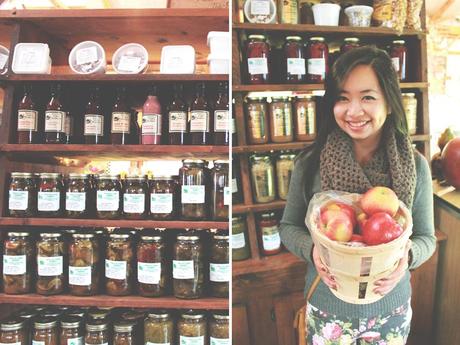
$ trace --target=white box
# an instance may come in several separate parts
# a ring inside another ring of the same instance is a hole
[[[99,43],[92,41],[84,41],[77,44],[71,51],[68,58],[68,62],[70,67],[74,73],[81,74],[104,74],[106,70],[106,57],[105,52],[103,48]]]
[[[14,49],[12,68],[13,72],[17,74],[50,74],[51,70],[51,65],[50,52],[48,44],[40,43],[17,43]]]
[[[231,48],[230,41],[230,32],[224,32],[212,31],[208,33],[207,40],[207,45],[209,46],[211,55],[225,57],[229,58],[231,51],[230,46]]]
[[[181,45],[179,46],[166,46],[162,48],[161,57],[160,73],[169,74],[191,74],[195,73],[195,50],[192,46],[188,45]]]
[[[226,57],[222,57],[211,54],[210,54],[207,59],[210,74],[229,74],[230,64],[230,60]]]

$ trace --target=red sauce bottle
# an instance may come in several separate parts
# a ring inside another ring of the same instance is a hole
[[[286,67],[285,71],[286,71],[285,81],[288,83],[295,83],[304,82],[306,78],[306,72],[304,54],[304,49],[301,40],[302,40],[300,36],[287,36],[284,47],[284,63]]]
[[[229,145],[230,139],[230,128],[229,109],[228,86],[228,82],[220,82],[218,86],[218,91],[217,98],[214,103],[214,124],[213,145]]]
[[[211,138],[212,118],[210,115],[210,108],[207,100],[205,96],[205,83],[198,83],[196,86],[196,99],[192,102],[190,110],[190,136],[192,145],[211,145]]]
[[[161,144],[162,132],[162,108],[157,96],[158,91],[156,86],[154,85],[150,87],[147,98],[143,106],[142,122],[141,133],[141,139],[140,137],[141,144],[154,144],[158,145]]]
[[[396,40],[392,42],[390,54],[391,60],[392,58],[393,65],[396,71],[400,81],[402,82],[406,81],[406,73],[407,49],[405,45],[405,40]]]
[[[85,144],[102,144],[106,143],[106,138],[108,130],[107,126],[111,123],[105,117],[103,111],[100,98],[100,91],[99,87],[95,87],[92,91],[90,95],[89,99],[86,105],[85,110],[83,128],[84,140]]]
[[[345,38],[343,43],[340,48],[340,53],[342,54],[350,50],[360,47],[359,38],[353,37],[348,37],[350,38]]]
[[[183,90],[183,84],[174,84],[173,88],[175,93],[171,102],[168,106],[168,117],[167,121],[168,125],[168,144],[173,145],[183,145],[188,144],[188,120],[187,105],[182,98]]]
[[[270,64],[271,60],[270,51],[270,47],[266,40],[265,35],[249,35],[249,40],[247,44],[246,54],[247,60],[248,76],[248,80],[250,84],[265,84],[269,83],[270,79],[270,70],[271,68]]]
[[[46,107],[45,116],[45,143],[66,143],[66,137],[65,128],[66,118],[67,114],[62,104],[60,99],[61,93],[61,89],[60,85],[51,87],[51,97]]]
[[[111,124],[111,137],[110,144],[119,144],[124,145],[132,143],[131,136],[133,136],[135,128],[134,117],[130,109],[127,105],[126,100],[126,90],[123,86],[123,88],[117,88],[117,97],[114,105],[112,109]]]
[[[278,254],[281,250],[281,242],[278,229],[279,223],[275,216],[275,212],[261,213],[258,224],[259,228],[259,239],[262,249],[263,255],[271,255]]]
[[[38,114],[38,110],[31,96],[31,88],[24,86],[24,93],[22,98],[18,105],[17,136],[17,142],[20,144],[36,144],[40,142],[40,134],[38,130],[38,123],[39,119]]]
[[[328,45],[324,41],[324,37],[312,37],[306,48],[307,68],[308,68],[307,75],[308,82],[313,83],[323,83],[327,74],[329,69],[328,65],[329,55]]]

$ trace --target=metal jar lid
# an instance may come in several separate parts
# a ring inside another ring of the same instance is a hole
[[[394,44],[405,44],[405,41],[403,40],[395,40],[391,42]]]
[[[163,181],[163,180],[167,181],[174,180],[174,177],[171,175],[165,175],[161,176],[154,176],[149,180],[158,181]]]
[[[59,173],[40,173],[39,176],[41,179],[46,178],[51,178],[56,179],[61,178],[61,174]]]
[[[360,41],[359,38],[355,37],[346,37],[348,38],[344,38],[344,42],[349,43],[358,43]]]
[[[71,235],[73,236],[71,237],[78,239],[87,239],[94,238],[95,236],[95,234],[91,233],[86,234],[84,233],[75,233]]]
[[[95,332],[107,330],[108,326],[107,323],[103,322],[103,323],[94,322],[96,323],[92,323],[86,324],[86,330],[90,332]]]
[[[9,318],[1,322],[0,327],[1,331],[14,331],[19,330],[24,327],[24,322],[21,318],[17,317],[13,317],[15,318]]]
[[[30,173],[16,172],[12,172],[11,175],[12,178],[30,178],[34,177],[34,174]]]
[[[205,164],[205,160],[199,159],[185,159],[181,161],[184,163],[182,164]]]
[[[324,42],[324,37],[312,37],[311,36],[310,41],[315,41]]]
[[[88,179],[89,177],[90,176],[86,174],[74,173],[69,173],[68,176],[69,179]]]
[[[168,312],[164,311],[158,311],[156,312],[152,312],[148,314],[149,319],[150,318],[157,319],[166,319],[170,318],[170,314]]]
[[[229,235],[226,233],[217,233],[215,234],[214,234],[213,238],[217,240],[227,240],[228,242],[229,238]]]
[[[302,40],[301,36],[288,36],[284,39],[287,40],[300,41]]]
[[[40,237],[45,238],[53,238],[60,237],[63,235],[60,233],[42,233],[41,232]]]
[[[224,160],[220,159],[218,160],[214,160],[213,163],[216,164],[227,164],[228,166],[229,162],[228,160]]]
[[[26,232],[8,232],[7,235],[11,237],[26,237],[30,236],[30,233]]]
[[[273,212],[269,212],[261,214],[260,218],[261,217],[263,219],[270,219],[275,217],[275,213]]]
[[[130,234],[110,234],[109,237],[113,239],[126,239],[130,238]]]
[[[163,240],[162,236],[158,235],[142,235],[141,238],[142,241],[161,241]]]
[[[62,328],[68,329],[72,329],[79,328],[81,325],[82,320],[80,317],[72,316],[68,315],[63,318],[60,323]]]
[[[123,321],[121,321],[114,324],[114,331],[118,333],[121,333],[132,332],[133,329],[135,325],[131,322]]]
[[[213,317],[214,318],[218,320],[229,320],[230,318],[228,314],[213,313],[212,315]]]
[[[266,36],[265,38],[265,35],[259,34],[252,34],[248,36],[248,39],[256,39],[265,40]]]
[[[192,241],[197,241],[200,239],[198,235],[194,232],[193,233],[189,233],[185,232],[186,233],[181,233],[177,234],[177,240]]]
[[[126,180],[131,181],[144,181],[148,178],[147,177],[146,175],[130,175],[126,177]]]
[[[58,322],[54,319],[49,317],[45,317],[38,321],[35,321],[34,324],[34,328],[37,329],[44,330],[42,329],[47,329],[51,328],[56,327],[57,323]]]
[[[202,313],[184,313],[180,316],[184,319],[193,319],[195,320],[204,318],[204,314]]]
[[[120,177],[120,175],[110,174],[102,174],[95,177],[101,180],[118,180]]]

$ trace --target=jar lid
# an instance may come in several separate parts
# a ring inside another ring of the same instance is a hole
[[[310,94],[300,94],[295,96],[297,97],[295,98],[300,99],[313,99],[314,97],[314,95]]]
[[[41,178],[60,178],[61,176],[61,174],[59,173],[40,173],[39,176]]]
[[[22,310],[17,313],[16,314],[17,317],[24,319],[30,319],[37,315],[38,314],[37,311],[36,311],[32,309],[24,309],[26,310]]]
[[[200,319],[204,318],[204,314],[200,313],[185,313],[181,315],[182,318],[187,319]]]
[[[13,331],[18,330],[22,328],[24,324],[24,321],[17,317],[13,317],[15,318],[9,318],[6,320],[2,321],[0,325],[0,329],[3,331]]]
[[[121,321],[114,324],[114,331],[117,332],[121,333],[126,332],[132,332],[134,325],[132,322],[125,321]]]
[[[178,234],[177,236],[177,240],[192,241],[198,241],[200,239],[199,236],[190,234],[191,235],[185,234]]]
[[[56,327],[57,323],[57,321],[52,318],[48,317],[45,317],[38,321],[35,321],[34,324],[35,329],[46,329]]]
[[[229,318],[230,318],[228,314],[221,314],[216,313],[212,314],[213,318],[217,319],[218,320],[229,320]]]
[[[170,314],[168,312],[164,311],[158,311],[156,312],[152,312],[148,314],[149,319],[150,318],[159,319],[166,319],[170,317]]]
[[[255,161],[270,160],[270,156],[266,155],[268,156],[253,155],[252,154],[251,159]]]
[[[205,162],[205,160],[197,159],[185,159],[181,161],[184,163],[182,164],[204,164]]]
[[[308,40],[313,41],[325,42],[324,41],[324,37],[312,37]]]
[[[402,93],[402,97],[415,97],[415,93]]]
[[[360,39],[356,37],[347,37],[349,38],[344,38],[344,42],[351,43],[356,43],[360,41]]]
[[[110,238],[119,239],[126,239],[130,237],[130,234],[113,234],[113,233],[109,235]]]
[[[283,153],[279,155],[279,159],[288,159],[293,160],[296,156],[296,154],[292,153]]]
[[[30,235],[30,233],[26,232],[8,232],[7,236],[20,237],[26,237]]]
[[[275,96],[273,97],[272,98],[272,103],[276,101],[280,101],[280,100],[284,101],[289,100],[289,96]]]
[[[148,179],[146,175],[128,175],[126,178],[126,180],[136,180],[140,181]]]
[[[403,40],[395,40],[391,42],[394,44],[405,44],[405,41]]]
[[[262,101],[266,100],[266,98],[261,96],[247,96],[247,99],[251,100],[255,100]]]
[[[289,40],[300,41],[303,39],[299,36],[288,36],[284,39]]]
[[[229,162],[228,160],[224,160],[218,159],[220,160],[214,160],[213,163],[216,164],[227,164],[228,166]]]
[[[69,173],[68,176],[71,179],[85,179],[89,178],[89,175],[85,174],[75,173]]]
[[[162,176],[154,176],[150,179],[153,180],[158,181],[158,180],[162,181],[160,180],[174,180],[174,179],[173,175],[164,175]]]
[[[42,233],[41,232],[40,237],[45,238],[51,238],[60,237],[63,235],[60,233]]]
[[[236,222],[243,221],[244,218],[241,216],[235,216],[233,217],[232,218],[232,222]]]
[[[103,322],[102,323],[96,322],[92,323],[90,323],[86,324],[86,330],[90,332],[93,332],[102,331],[106,330],[108,326],[107,323]]]
[[[11,175],[11,177],[29,178],[31,178],[35,175],[31,173],[16,172],[12,172]]]
[[[148,241],[159,241],[163,240],[162,236],[158,235],[142,235],[141,238],[141,240]]]
[[[267,212],[269,213],[264,213],[259,216],[263,219],[267,219],[275,217],[275,213],[273,212]]]
[[[71,329],[75,328],[79,328],[81,324],[82,320],[81,318],[74,316],[70,316],[66,315],[68,316],[64,316],[60,323],[62,328]]]
[[[264,40],[266,38],[265,35],[259,34],[252,34],[247,37],[250,39],[259,39]]]
[[[214,234],[213,238],[219,240],[229,240],[229,235],[224,233],[217,233],[215,234]]]
[[[120,175],[114,174],[103,174],[96,176],[98,179],[107,180],[119,179],[120,177]]]
[[[76,233],[72,234],[72,237],[75,238],[82,238],[86,239],[89,238],[94,238],[95,234],[91,233],[86,234],[84,233]]]

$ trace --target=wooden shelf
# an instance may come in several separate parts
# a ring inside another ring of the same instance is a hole
[[[229,74],[166,74],[152,73],[150,74],[95,74],[91,75],[71,74],[52,74],[48,75],[38,74],[14,74],[3,76],[3,80],[22,82],[43,81],[41,82],[52,81],[82,81],[86,82],[90,81],[99,82],[168,82],[180,82],[219,81],[229,81]]]
[[[240,261],[232,261],[232,275],[233,277],[251,273],[258,273],[268,271],[274,271],[279,270],[290,267],[294,265],[306,265],[306,263],[299,258],[288,252],[282,252],[276,255],[270,256],[262,257],[258,259],[251,259]]]
[[[233,205],[232,208],[232,212],[235,214],[242,214],[250,212],[259,212],[273,210],[278,209],[282,209],[286,206],[286,201],[282,200],[276,200],[276,201],[268,203],[260,204],[254,204],[250,205],[242,204]]]

